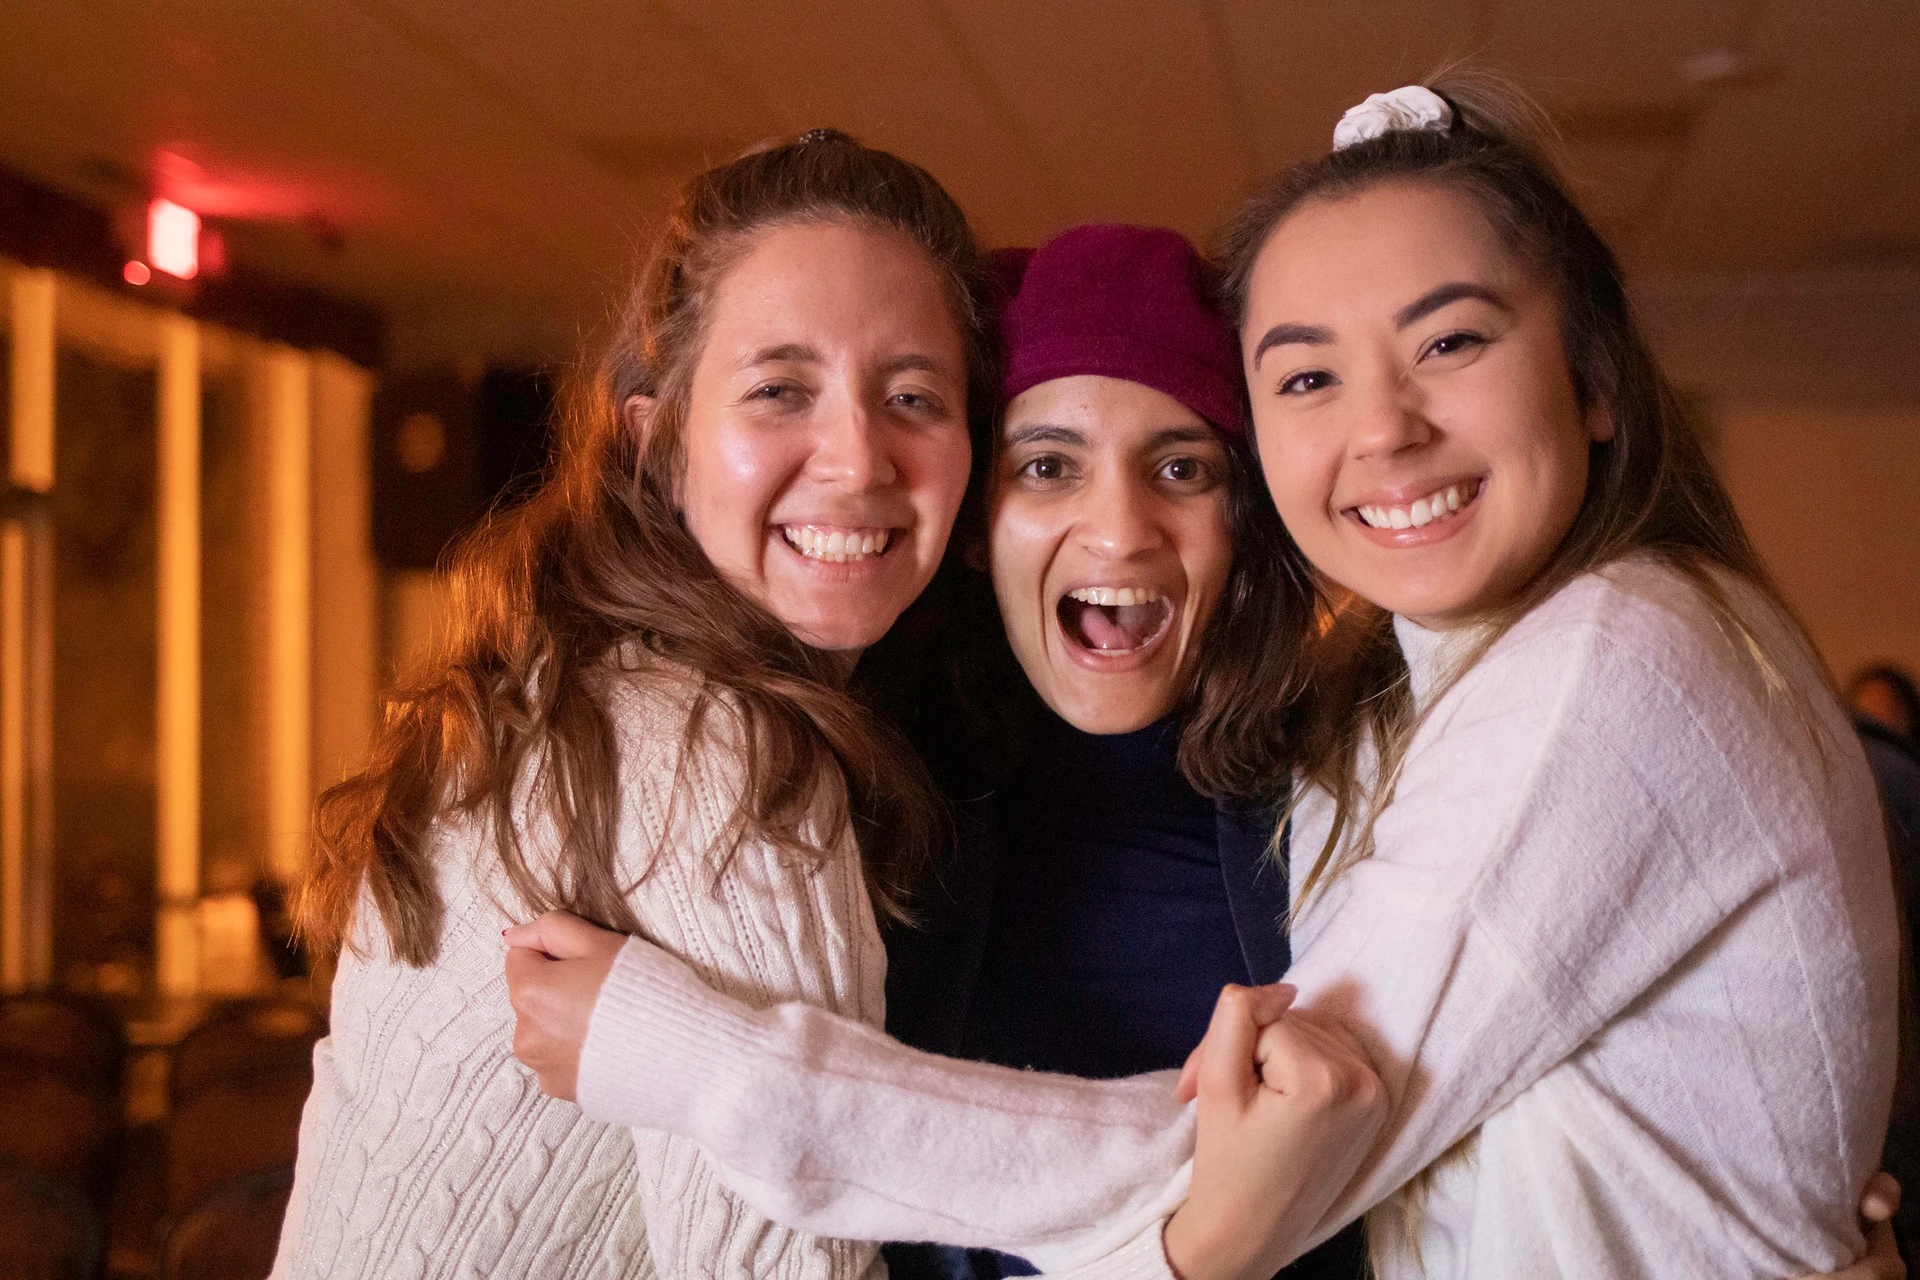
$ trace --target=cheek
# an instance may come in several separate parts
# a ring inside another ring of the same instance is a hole
[[[1313,435],[1296,424],[1282,421],[1259,425],[1256,440],[1262,473],[1274,504],[1289,528],[1294,528],[1314,513],[1327,510],[1337,469],[1337,452],[1316,446]]]
[[[925,511],[938,516],[950,526],[964,498],[971,471],[972,453],[970,438],[963,427],[912,438],[899,450],[900,467],[907,480],[911,500]]]
[[[1197,620],[1204,620],[1218,604],[1232,566],[1232,546],[1224,497],[1204,520],[1196,521],[1182,543],[1181,557],[1188,584],[1190,611]]]
[[[1030,505],[1017,498],[999,501],[991,514],[988,536],[991,581],[1010,636],[1038,635],[1045,627],[1045,578],[1055,540],[1044,513],[1029,509]]]
[[[685,475],[681,491],[685,518],[690,531],[715,565],[738,566],[750,562],[761,542],[768,511],[802,461],[790,444],[784,444],[772,435],[722,422],[690,425],[687,433]]]

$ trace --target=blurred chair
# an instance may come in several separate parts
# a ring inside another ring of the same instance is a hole
[[[90,1087],[77,1068],[59,1067],[29,1058],[0,1053],[0,1156],[89,1199],[103,1199],[121,1126],[117,1100],[111,1094],[103,1098]]]
[[[264,1280],[270,1272],[293,1179],[293,1168],[288,1164],[250,1173],[214,1188],[171,1226],[160,1249],[158,1280]]]
[[[0,1059],[38,1061],[66,1072],[73,1081],[104,1098],[118,1095],[127,1044],[119,1019],[105,1007],[83,999],[52,995],[18,995],[0,998]]]
[[[325,1032],[324,1018],[311,1007],[282,1001],[230,1006],[186,1036],[176,1050],[171,1086],[165,1201],[170,1214],[188,1213],[217,1187],[294,1161],[301,1110],[311,1087],[312,1046]]]
[[[94,1280],[99,1275],[104,1252],[104,1228],[98,1212],[76,1191],[39,1175],[33,1168],[0,1158],[0,1274],[12,1280]]]

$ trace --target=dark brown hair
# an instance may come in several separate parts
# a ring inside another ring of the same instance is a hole
[[[1309,672],[1304,653],[1316,597],[1303,560],[1288,553],[1289,538],[1262,479],[1257,458],[1244,438],[1225,438],[1228,459],[1226,516],[1233,555],[1228,576],[1196,656],[1191,683],[1176,714],[1183,728],[1177,756],[1182,773],[1196,789],[1213,796],[1276,804],[1286,799],[1296,752],[1297,720]]]
[[[1635,323],[1616,258],[1572,199],[1550,160],[1544,116],[1522,95],[1489,77],[1448,75],[1429,85],[1454,108],[1455,124],[1447,131],[1395,130],[1293,167],[1246,203],[1223,233],[1226,285],[1237,321],[1244,326],[1251,277],[1258,256],[1278,226],[1306,203],[1351,198],[1388,183],[1442,186],[1470,197],[1508,249],[1550,285],[1557,299],[1566,362],[1579,407],[1611,415],[1613,438],[1591,446],[1588,488],[1572,525],[1541,571],[1516,596],[1485,618],[1484,638],[1454,676],[1465,670],[1512,624],[1579,575],[1636,553],[1656,556],[1691,579],[1732,634],[1742,636],[1773,692],[1791,695],[1784,679],[1724,598],[1710,571],[1721,568],[1758,585],[1791,618],[1773,590],[1731,504]],[[1307,703],[1297,716],[1299,765],[1337,801],[1333,830],[1306,880],[1307,891],[1371,851],[1373,820],[1389,800],[1417,720],[1407,686],[1407,670],[1384,611],[1319,578],[1289,539],[1287,553],[1300,573],[1319,585],[1315,637],[1308,646]],[[1362,803],[1359,768],[1362,746],[1370,741],[1379,751],[1374,781]],[[1357,831],[1339,865],[1331,865],[1344,833],[1357,821]]]
[[[619,672],[658,663],[696,678],[684,744],[690,746],[711,713],[736,719],[743,784],[729,839],[764,839],[801,856],[819,856],[853,829],[872,897],[881,911],[897,912],[944,819],[916,757],[836,679],[830,662],[719,575],[683,524],[674,495],[684,469],[683,436],[691,381],[715,288],[765,230],[843,220],[896,232],[920,247],[939,271],[969,359],[968,411],[978,474],[991,412],[991,335],[978,303],[983,283],[977,246],[959,207],[925,170],[832,131],[820,130],[752,152],[691,180],[599,361],[569,389],[557,461],[527,503],[494,519],[463,544],[454,563],[456,633],[432,669],[391,698],[369,767],[320,797],[314,869],[301,898],[302,927],[324,949],[349,941],[360,894],[372,901],[398,958],[419,967],[437,957],[444,908],[426,846],[432,823],[454,813],[482,819],[509,886],[529,913],[560,906],[624,932],[638,929],[617,868],[618,754],[604,688]],[[550,865],[529,861],[520,835],[535,806],[554,825],[557,852]],[[644,444],[623,420],[623,406],[636,395],[655,401]]]

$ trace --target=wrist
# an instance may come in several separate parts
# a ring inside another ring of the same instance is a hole
[[[1225,1230],[1225,1224],[1215,1224],[1189,1200],[1168,1219],[1162,1231],[1162,1247],[1168,1269],[1177,1280],[1239,1280],[1253,1259],[1241,1256],[1245,1247],[1244,1234]]]

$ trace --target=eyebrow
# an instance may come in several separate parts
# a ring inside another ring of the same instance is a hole
[[[1086,435],[1075,429],[1055,424],[1035,423],[1012,428],[1007,431],[1003,443],[1009,446],[1023,445],[1035,443],[1055,443],[1084,448],[1087,443]]]
[[[819,364],[824,362],[816,349],[801,343],[785,343],[757,350],[739,366],[745,369],[768,363],[788,363]],[[882,377],[909,370],[939,375],[947,373],[944,367],[935,357],[919,353],[906,353],[884,360],[876,370]]]
[[[946,368],[934,357],[918,353],[906,353],[886,359],[878,367],[878,372],[884,375],[910,371],[922,372],[943,376],[947,373]]]
[[[1265,353],[1275,346],[1296,344],[1309,345],[1325,345],[1333,342],[1333,333],[1326,327],[1291,323],[1282,323],[1272,327],[1263,335],[1255,349],[1253,363],[1256,370]]]
[[[1436,287],[1401,309],[1394,316],[1395,329],[1401,330],[1458,301],[1476,298],[1509,313],[1513,309],[1501,295],[1489,287],[1468,282],[1451,282]],[[1272,327],[1263,335],[1255,350],[1253,361],[1255,368],[1269,348],[1281,345],[1328,345],[1334,340],[1332,331],[1322,326],[1282,323]]]
[[[1215,432],[1210,428],[1186,426],[1179,426],[1160,429],[1152,434],[1148,439],[1145,447],[1150,450],[1169,444],[1206,442],[1215,438]]]
[[[1436,287],[1397,312],[1394,318],[1396,329],[1403,329],[1455,302],[1467,299],[1477,299],[1505,311],[1512,311],[1511,306],[1494,290],[1486,286],[1467,282],[1450,282]]]
[[[803,344],[786,343],[760,349],[740,365],[743,369],[766,363],[784,362],[797,363],[821,363],[821,358],[816,350]]]

